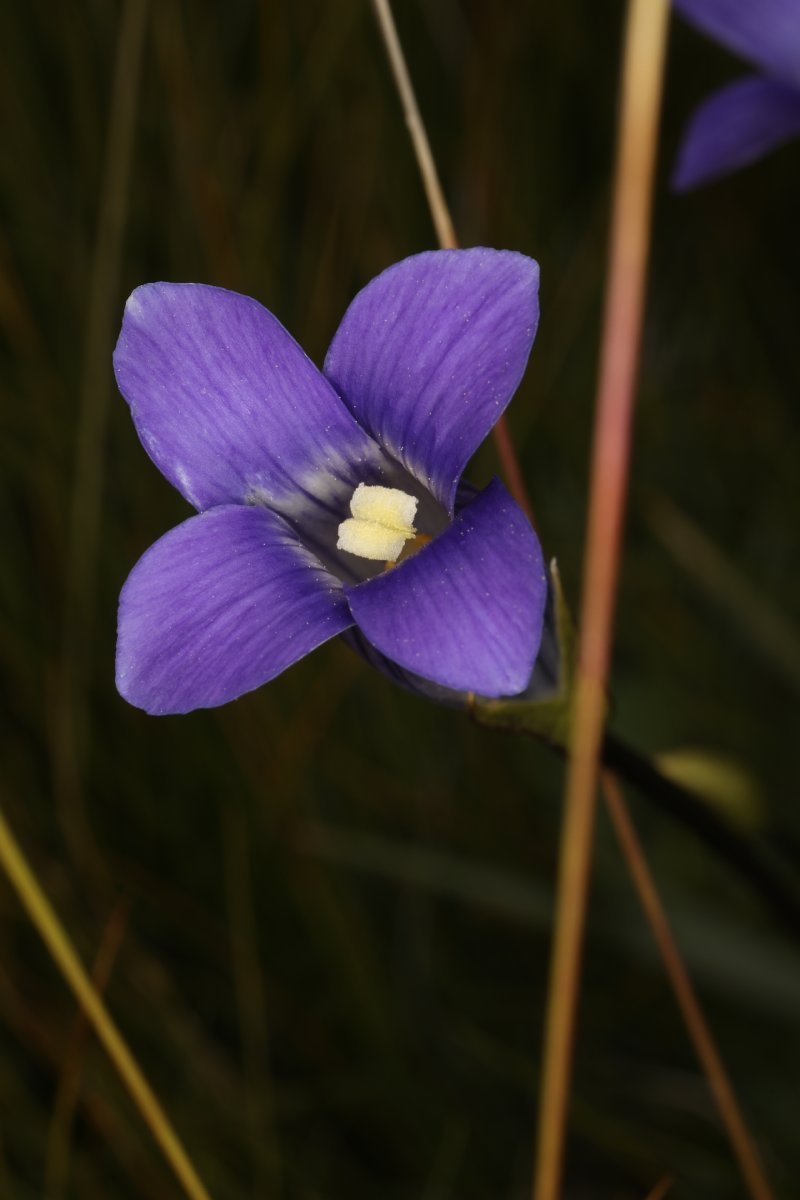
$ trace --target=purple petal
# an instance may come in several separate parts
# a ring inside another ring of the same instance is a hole
[[[672,186],[677,190],[686,190],[750,164],[784,141],[800,133],[800,90],[760,76],[752,76],[738,81],[713,94],[694,114],[685,133],[672,178]]]
[[[354,466],[374,457],[375,449],[326,380],[276,318],[253,299],[206,285],[158,283],[137,288],[129,298],[113,360],[118,384],[129,403],[138,434],[151,458],[171,483],[198,509],[258,497],[292,515],[305,494],[329,503],[337,479],[346,480],[350,492],[365,474]]]
[[[736,53],[789,83],[800,85],[800,5],[797,0],[673,0],[675,9],[696,27]]]
[[[193,517],[166,534],[145,553],[131,573],[121,593],[117,651],[117,687],[126,700],[154,714],[176,713],[223,704],[265,683],[325,641],[353,624],[341,588],[300,544],[280,517],[258,506],[223,506]]]
[[[413,256],[387,269],[364,288],[351,303],[329,349],[324,369],[361,425],[430,490],[452,512],[456,488],[463,469],[506,407],[524,372],[538,323],[538,264],[518,253],[479,248],[428,252]]]
[[[541,638],[548,583],[539,542],[525,515],[497,479],[467,505],[441,535],[408,560],[360,585],[345,590],[357,625],[376,649],[403,668],[447,688],[493,696],[518,694],[528,685]]]
[[[452,707],[464,707],[468,702],[471,691],[446,688],[403,668],[379,652],[366,638],[356,625],[342,634],[342,640],[371,665],[391,680],[410,692],[429,700]],[[552,586],[548,583],[548,596],[544,617],[541,641],[532,674],[523,693],[516,698],[523,701],[551,699],[558,690],[561,677],[561,664],[554,610]],[[538,615],[534,612],[534,620],[538,620]]]
[[[404,669],[376,649],[366,638],[356,625],[342,634],[342,640],[363,659],[383,675],[406,690],[425,699],[450,707],[462,708],[468,703],[469,692],[465,690],[459,691],[442,686]]]

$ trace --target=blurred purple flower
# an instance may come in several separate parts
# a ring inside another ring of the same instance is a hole
[[[800,0],[673,0],[675,9],[697,28],[752,63],[760,70],[722,88],[701,105],[690,120],[681,145],[672,178],[673,188],[684,191],[754,162],[787,139],[800,135]]]
[[[526,517],[497,479],[479,493],[460,483],[463,469],[505,408],[524,372],[538,323],[538,265],[518,253],[481,249],[422,253],[388,268],[356,295],[336,333],[321,374],[275,317],[249,297],[205,285],[157,283],[136,289],[127,304],[114,359],[116,377],[144,447],[163,474],[199,512],[155,542],[134,567],[120,595],[116,685],[127,700],[151,713],[174,713],[223,704],[271,679],[332,636],[343,633],[394,678],[420,677],[440,688],[494,696],[518,694],[527,687],[540,643],[548,587],[539,543]],[[387,570],[402,545],[415,547],[422,547]]]

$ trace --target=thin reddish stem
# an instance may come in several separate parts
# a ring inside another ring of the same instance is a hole
[[[745,1184],[753,1200],[775,1200],[758,1149],[741,1112],[734,1090],[678,949],[640,842],[617,781],[610,773],[604,772],[602,778],[605,803],[627,866],[662,959],[663,965],[692,1043],[711,1091]]]
[[[561,846],[555,930],[547,1010],[534,1193],[536,1200],[556,1200],[561,1191],[567,1112],[593,831],[598,762],[605,717],[605,701],[629,459],[634,397],[650,227],[652,185],[668,15],[668,0],[630,0],[628,9],[610,253],[590,490],[589,524],[581,614],[581,632],[572,739]]]
[[[641,321],[649,230],[650,195],[667,14],[662,0],[633,0],[629,17],[619,159],[598,410],[587,557],[582,664],[584,697],[577,737],[591,735],[592,754],[584,753],[584,770],[592,766],[595,777],[604,712],[602,696],[609,665],[609,650],[628,465],[634,382]],[[556,942],[561,938],[562,962],[554,965],[548,1030],[555,1035],[547,1046],[558,1055],[545,1081],[536,1195],[556,1197],[559,1187],[593,812],[584,806],[578,819],[566,817]],[[772,1200],[754,1143],[738,1109],[736,1099],[681,960],[623,798],[612,773],[603,776],[608,806],[625,860],[665,964],[666,972],[754,1200]],[[441,248],[456,248],[457,242],[388,1],[372,0],[401,100]],[[532,509],[506,420],[502,416],[493,430],[496,446],[508,488],[532,520]],[[673,1183],[667,1174],[650,1191],[647,1200],[663,1200]],[[591,798],[595,785],[581,781]],[[596,726],[587,725],[587,708]],[[586,697],[586,677],[593,686]]]

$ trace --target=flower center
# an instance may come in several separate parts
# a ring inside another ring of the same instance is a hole
[[[419,500],[398,489],[362,484],[358,485],[351,499],[350,508],[352,516],[339,525],[337,548],[363,558],[391,563],[396,561],[408,539],[413,538],[417,532],[413,524]]]

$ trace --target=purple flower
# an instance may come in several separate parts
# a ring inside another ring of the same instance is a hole
[[[151,546],[131,572],[120,597],[116,684],[126,700],[152,713],[174,713],[223,704],[268,681],[328,639],[342,632],[396,679],[411,674],[445,689],[495,696],[519,694],[527,687],[540,644],[547,586],[540,545],[525,516],[496,478],[481,493],[460,482],[463,469],[509,402],[524,372],[538,323],[538,265],[518,253],[481,249],[422,253],[388,268],[356,295],[336,333],[320,373],[274,316],[249,297],[205,285],[156,283],[136,289],[127,304],[114,359],[116,377],[146,451],[168,480],[199,511]]]
[[[752,163],[783,142],[800,134],[800,0],[674,0],[674,7],[695,26],[756,66],[760,73],[743,77],[714,93],[694,114],[686,130],[672,178],[673,187],[683,191]]]

